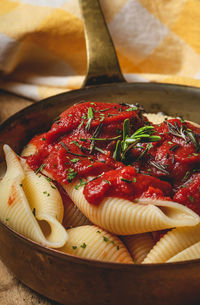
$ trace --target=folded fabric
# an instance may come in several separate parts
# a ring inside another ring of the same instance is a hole
[[[0,9],[0,88],[10,91],[37,101],[42,98],[81,87],[86,73],[86,53],[83,26],[78,0],[1,0]],[[128,81],[139,82],[153,81],[200,86],[200,0],[156,0],[152,1],[146,0],[101,0],[100,2],[114,43],[123,73]]]

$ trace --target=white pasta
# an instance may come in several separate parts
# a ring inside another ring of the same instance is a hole
[[[4,145],[4,149],[7,165],[7,170],[5,175],[0,182],[0,191],[1,195],[0,204],[0,217],[3,222],[8,224],[13,229],[29,238],[41,243],[46,246],[57,248],[63,246],[67,240],[67,235],[66,231],[56,217],[57,216],[62,222],[63,211],[62,204],[60,196],[57,190],[52,189],[48,181],[42,176],[39,178],[34,172],[27,168],[25,164],[20,163],[20,159],[11,149],[8,145]],[[44,194],[41,194],[41,185],[45,185],[47,191],[57,202],[48,203],[48,199],[43,201]],[[36,219],[36,217],[41,222],[41,227]],[[35,218],[32,211],[35,211]],[[41,179],[40,182],[36,180]]]
[[[143,199],[139,200],[139,203],[135,203],[124,199],[108,197],[103,199],[100,205],[96,206],[88,203],[83,193],[83,187],[80,187],[77,191],[75,188],[76,182],[63,186],[72,200],[89,220],[93,223],[112,233],[119,235],[129,235],[148,232],[158,230],[175,227],[176,226],[193,226],[199,223],[199,216],[188,208],[180,204],[171,201],[153,200]]]
[[[170,231],[161,238],[152,249],[144,260],[143,263],[163,263],[168,261],[168,260],[187,248],[192,245],[199,241],[200,241],[200,225],[196,225],[198,226],[190,227],[176,228]]]
[[[121,236],[121,239],[124,243],[131,254],[136,263],[140,263],[142,262],[153,247],[155,243],[151,234],[152,233],[145,233],[141,234],[138,234],[126,236]]]
[[[87,218],[78,208],[73,202],[70,198],[65,203],[64,209],[64,213],[63,222],[64,227],[74,227],[86,225],[92,224],[91,223]]]
[[[199,259],[200,257],[200,241],[180,252],[176,255],[169,259],[167,262],[174,262],[190,260],[195,259]]]
[[[69,238],[68,241],[62,249],[59,249],[66,253],[72,254],[80,257],[104,261],[122,263],[134,263],[128,251],[124,245],[119,238],[105,231],[98,227],[86,225],[86,226],[77,227],[67,230]]]
[[[24,148],[21,153],[22,158],[23,157],[32,155],[36,153],[37,151],[37,150],[36,146],[31,143],[28,143]]]

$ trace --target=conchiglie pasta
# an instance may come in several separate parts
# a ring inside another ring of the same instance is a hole
[[[32,155],[36,153],[37,151],[37,149],[35,145],[31,143],[28,143],[24,148],[21,153],[22,158],[23,157]]]
[[[140,263],[142,262],[153,247],[155,243],[151,234],[152,233],[144,233],[142,234],[138,234],[126,236],[121,236],[121,239],[131,254],[131,255],[136,262],[136,263]]]
[[[69,197],[65,200],[64,205],[64,212],[63,223],[64,227],[74,227],[86,225],[92,224],[91,223],[87,218],[78,208]]]
[[[195,259],[199,259],[200,257],[200,242],[198,242],[193,245],[182,251],[168,260],[167,262],[174,262],[190,260]]]
[[[187,248],[196,243],[200,240],[200,225],[196,225],[198,226],[190,227],[176,228],[170,231],[161,238],[152,249],[144,260],[143,263],[163,263],[168,261],[168,260]]]
[[[64,227],[73,227],[85,225],[90,224],[90,222],[85,216],[72,201],[69,197],[67,199],[67,196],[64,196],[64,210],[63,223]],[[35,145],[31,143],[28,143],[24,148],[21,154],[21,156],[29,156],[35,154],[37,151],[37,149]],[[50,174],[44,170],[41,171],[48,177],[50,176]]]
[[[88,203],[83,193],[83,187],[80,187],[77,191],[75,188],[76,182],[71,184],[63,186],[72,200],[82,212],[91,222],[116,235],[130,235],[175,227],[186,226],[193,226],[199,223],[199,216],[188,208],[180,204],[174,202],[168,201],[142,199],[138,201],[140,203],[135,203],[130,201],[118,198],[108,197],[103,199],[100,205],[96,206]]]
[[[119,238],[107,232],[96,226],[85,225],[87,226],[83,226],[74,228],[67,230],[69,238],[68,241],[62,249],[60,249],[61,251],[78,256],[84,258],[99,260],[104,261],[122,263],[134,263],[128,251],[125,246],[120,240]]]
[[[1,195],[0,204],[0,216],[2,221],[18,232],[31,239],[41,243],[46,246],[57,248],[63,246],[67,240],[67,235],[66,231],[59,221],[55,218],[55,213],[49,205],[48,209],[42,202],[42,196],[38,196],[38,187],[37,183],[32,185],[32,174],[36,176],[39,179],[35,173],[27,169],[25,171],[19,158],[11,149],[8,145],[4,145],[4,149],[7,165],[7,171],[0,183],[0,191]],[[58,213],[59,218],[62,219],[63,212],[61,207]],[[41,224],[47,231],[42,231],[41,227],[36,219],[36,215]],[[53,194],[52,190],[49,189],[50,195]],[[48,199],[45,204],[48,206]],[[37,214],[33,216],[33,211]],[[55,198],[59,198],[54,194]],[[29,201],[27,200],[27,196],[29,197]],[[46,178],[42,177],[40,178],[44,179]]]

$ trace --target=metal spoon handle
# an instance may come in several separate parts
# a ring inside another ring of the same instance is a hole
[[[117,57],[112,40],[107,27],[105,21],[100,5],[98,0],[79,0],[84,22],[84,27],[86,40],[87,58],[87,75],[83,87],[89,86],[109,83],[116,82],[125,82],[124,78],[121,72]]]

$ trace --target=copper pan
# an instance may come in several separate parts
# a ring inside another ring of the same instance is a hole
[[[0,257],[7,267],[25,284],[34,290],[47,297],[63,304],[72,305],[118,305],[124,304],[173,305],[200,304],[200,260],[177,263],[146,265],[132,265],[109,263],[83,259],[61,253],[59,251],[46,248],[21,236],[0,223]],[[150,83],[126,83],[121,73],[112,43],[108,34],[100,8],[97,0],[81,0],[81,4],[85,26],[88,61],[88,74],[83,88],[49,98],[28,107],[11,117],[0,126],[0,156],[3,163],[2,144],[7,143],[19,154],[23,146],[35,133],[39,133],[47,129],[58,114],[75,103],[82,101],[100,101],[134,103],[138,102],[144,106],[147,111],[154,112],[162,111],[170,115],[176,115],[183,116],[187,119],[200,123],[199,117],[200,107],[200,89],[192,87]]]

